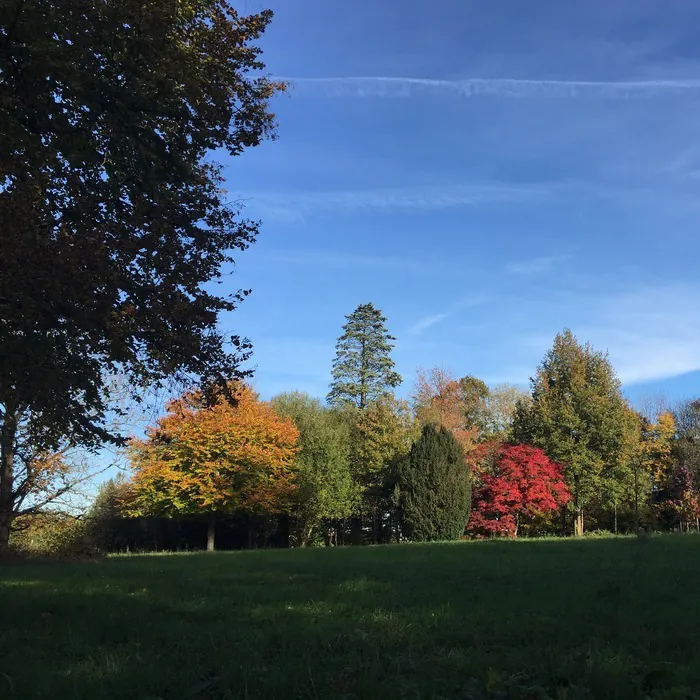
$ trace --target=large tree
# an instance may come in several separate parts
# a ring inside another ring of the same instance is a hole
[[[292,419],[299,432],[299,450],[295,458],[297,490],[293,497],[291,513],[297,521],[299,542],[303,547],[309,543],[324,520],[335,521],[346,519],[355,511],[360,497],[360,486],[353,477],[350,464],[350,425],[338,413],[322,405],[319,400],[298,392],[290,392],[274,397],[271,403],[277,414]]]
[[[575,515],[574,528],[575,534],[582,534],[584,509],[606,489],[606,474],[617,464],[630,458],[627,452],[629,441],[628,432],[635,429],[628,420],[628,407],[622,395],[620,383],[606,355],[578,342],[569,329],[557,336],[532,381],[532,400],[520,404],[514,422],[514,437],[517,442],[530,444],[542,448],[549,457],[563,466],[566,482],[572,495],[571,504]]]
[[[332,373],[333,379],[327,399],[333,405],[353,405],[360,409],[364,409],[373,402],[385,396],[401,383],[401,376],[395,372],[391,352],[395,338],[386,330],[386,319],[372,303],[359,305],[351,315],[346,316],[347,322],[343,327],[343,333],[338,339],[336,345],[336,356],[333,362]]]
[[[267,80],[256,43],[273,17],[269,10],[243,17],[225,0],[126,2],[122,0],[6,0],[0,6],[0,341],[3,360],[0,364],[0,548],[6,546],[15,508],[18,435],[22,426],[40,451],[76,442],[91,446],[116,437],[105,426],[111,403],[106,373],[120,368],[136,387],[170,378],[225,381],[235,375],[249,345],[236,337],[227,340],[217,329],[218,313],[233,310],[246,292],[219,295],[212,284],[232,262],[231,251],[244,249],[255,239],[257,224],[242,219],[223,189],[222,171],[210,156],[214,150],[234,156],[274,134],[275,121],[268,101],[283,85]]]
[[[398,464],[396,496],[401,516],[403,530],[408,538],[415,541],[448,540],[458,539],[463,535],[466,524],[469,519],[471,491],[470,472],[461,446],[450,431],[443,426],[425,425],[419,439],[414,443],[408,456]]]
[[[294,458],[297,451],[298,432],[291,420],[279,417],[269,404],[261,402],[249,386],[237,385],[226,392],[220,391],[213,401],[204,397],[201,392],[189,392],[168,404],[167,414],[148,430],[146,439],[132,441],[130,451],[133,474],[127,500],[127,509],[132,516],[160,516],[203,515],[209,520],[207,549],[214,550],[216,517],[221,514],[244,513],[249,515],[278,513],[287,510],[296,487]]]

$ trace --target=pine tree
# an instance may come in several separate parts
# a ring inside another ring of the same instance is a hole
[[[414,444],[409,455],[398,465],[397,484],[397,498],[404,531],[407,537],[414,541],[455,540],[462,536],[470,514],[471,491],[470,474],[461,446],[448,429],[427,424],[423,429],[421,436]]]
[[[394,369],[394,363],[390,355],[395,338],[390,335],[385,327],[386,319],[372,303],[359,305],[353,313],[346,317],[347,322],[343,327],[343,332],[336,344],[336,356],[333,362],[332,375],[333,379],[327,399],[330,404],[340,406],[349,404],[364,409],[371,403],[388,394],[401,383],[402,378]]]
[[[563,465],[565,479],[572,495],[571,505],[575,513],[575,534],[583,534],[583,510],[592,500],[600,498],[607,488],[606,475],[616,471],[612,468],[629,460],[626,449],[629,442],[628,432],[634,429],[628,418],[628,407],[622,395],[620,383],[606,355],[595,351],[588,345],[581,345],[571,331],[567,329],[556,337],[552,348],[547,354],[532,381],[532,400],[529,404],[521,403],[516,414],[514,429],[515,441],[541,447],[551,459]]]

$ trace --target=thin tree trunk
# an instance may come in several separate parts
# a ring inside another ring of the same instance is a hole
[[[615,503],[614,506],[614,532],[617,536],[618,532],[618,518],[617,503]]]
[[[574,536],[582,536],[584,531],[583,509],[579,506],[576,510],[574,526]]]
[[[212,553],[215,549],[215,542],[216,520],[216,516],[212,513],[209,518],[207,532],[207,551]]]
[[[0,552],[8,550],[10,530],[14,516],[14,457],[17,429],[17,419],[16,408],[10,402],[6,402],[4,418],[0,430]]]

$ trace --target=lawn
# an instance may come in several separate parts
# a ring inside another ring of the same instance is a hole
[[[87,563],[5,565],[0,570],[0,698],[11,700],[113,699],[192,700],[235,698],[409,698],[591,698],[595,699],[700,698],[700,536],[668,536],[651,539],[553,540],[118,557]]]

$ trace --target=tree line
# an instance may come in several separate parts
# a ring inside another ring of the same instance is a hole
[[[0,210],[0,555],[15,544],[56,541],[59,548],[84,537],[107,549],[197,546],[245,546],[363,542],[581,532],[585,529],[697,528],[699,404],[691,402],[644,417],[627,405],[608,359],[565,332],[556,338],[525,395],[512,387],[489,387],[475,377],[455,377],[440,369],[420,371],[410,401],[394,396],[401,381],[391,359],[392,341],[380,312],[368,303],[351,314],[340,338],[326,403],[294,391],[262,402],[250,388],[244,365],[252,347],[244,336],[221,334],[219,314],[233,311],[250,290],[220,293],[217,284],[259,232],[222,188],[224,172],[214,156],[225,151],[232,158],[278,134],[270,100],[287,86],[267,78],[259,41],[274,16],[267,10],[244,16],[223,0],[186,4],[173,0],[150,3],[13,3],[1,14]],[[65,512],[65,502],[95,471],[89,457],[106,445],[129,451],[131,478],[106,483],[88,517],[77,521]],[[140,403],[147,388],[167,389],[188,386],[140,441],[127,439],[128,402]]]
[[[583,534],[586,529],[632,532],[642,529],[698,530],[700,463],[700,402],[687,402],[650,418],[634,410],[622,394],[621,385],[606,355],[578,341],[568,329],[557,336],[531,381],[529,393],[512,386],[492,387],[472,376],[457,379],[443,369],[419,370],[409,400],[395,397],[401,381],[391,356],[394,340],[386,328],[386,318],[371,304],[363,304],[350,314],[338,340],[327,402],[293,390],[263,402],[244,381],[212,395],[195,389],[170,402],[164,415],[129,445],[131,478],[110,481],[104,486],[93,507],[92,522],[101,522],[101,547],[109,549],[168,547],[215,548],[217,532],[223,533],[224,546],[296,546],[522,536]]]

